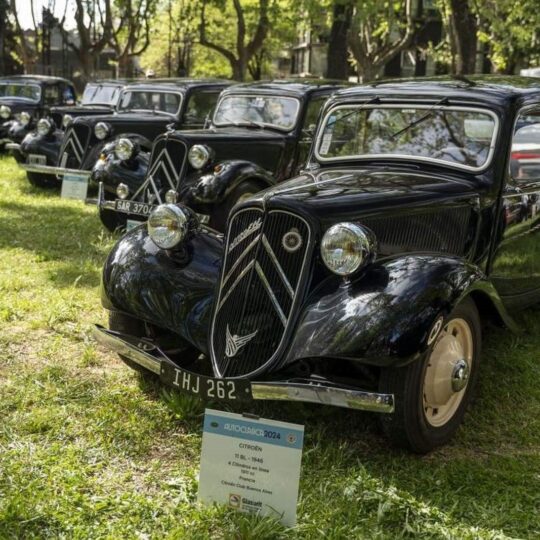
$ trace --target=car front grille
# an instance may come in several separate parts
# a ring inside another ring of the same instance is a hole
[[[59,157],[58,165],[62,167],[73,169],[80,169],[86,153],[90,139],[91,131],[90,126],[76,124],[68,127],[64,135],[63,141]]]
[[[305,290],[309,257],[311,253],[311,232],[308,224],[302,217],[280,210],[272,210],[266,213],[259,207],[239,210],[230,220],[219,289],[217,293],[210,337],[210,350],[216,375],[229,377],[252,376],[269,369],[276,363],[285,343],[285,337],[290,328],[297,303]]]
[[[153,148],[148,170],[144,182],[137,190],[131,199],[134,200],[152,204],[161,204],[165,202],[165,193],[169,190],[177,191],[186,164],[187,150],[185,143],[174,139],[163,138],[155,142]]]

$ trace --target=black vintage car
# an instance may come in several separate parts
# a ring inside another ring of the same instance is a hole
[[[216,107],[209,129],[188,131],[167,132],[156,139],[149,168],[145,178],[141,177],[139,168],[128,166],[135,156],[134,152],[97,162],[92,177],[103,184],[98,201],[102,223],[111,230],[125,226],[128,219],[136,223],[146,218],[154,206],[163,202],[181,202],[194,210],[215,229],[223,232],[229,211],[236,203],[263,189],[295,175],[305,163],[312,140],[319,114],[329,95],[343,85],[328,80],[283,80],[236,85],[223,91]],[[123,143],[116,148],[123,150]]]
[[[0,77],[0,148],[4,148],[8,144],[18,145],[27,134],[35,128],[39,119],[48,114],[52,106],[66,106],[70,107],[75,105],[76,97],[74,86],[70,81],[56,77],[32,75],[17,75],[19,76]],[[14,150],[18,149],[15,145]]]
[[[57,163],[64,135],[64,131],[73,121],[75,117],[104,115],[113,113],[118,102],[121,92],[127,81],[123,80],[103,80],[86,84],[81,103],[75,106],[63,106],[51,107],[48,112],[37,122],[32,131],[25,136],[20,145],[15,144],[9,145],[17,161],[21,164],[33,164],[37,165],[51,163]],[[40,186],[57,184],[56,178],[50,175],[45,175],[35,172],[27,171],[27,177],[32,184]]]
[[[475,77],[384,83],[339,91],[325,108],[306,170],[294,179],[261,192],[233,208],[224,238],[198,223],[196,215],[183,205],[165,204],[152,211],[147,224],[130,231],[114,247],[103,268],[102,304],[110,313],[110,331],[97,326],[97,339],[120,355],[132,367],[160,376],[162,381],[182,391],[213,400],[269,399],[313,402],[379,412],[384,431],[393,442],[422,453],[449,441],[462,421],[480,371],[482,324],[489,320],[516,329],[510,312],[540,302],[540,215],[538,208],[540,177],[526,178],[510,173],[510,154],[517,125],[524,114],[540,123],[540,88],[524,78]]]
[[[102,155],[104,160],[106,155],[114,151],[116,142],[120,136],[140,152],[129,166],[145,172],[148,164],[148,158],[154,139],[169,128],[177,128],[181,126],[187,129],[193,129],[203,126],[207,115],[213,108],[222,89],[230,83],[226,81],[211,79],[202,80],[192,79],[156,79],[145,82],[133,82],[125,85],[121,93],[115,112],[110,114],[75,118],[65,131],[59,152],[53,127],[48,135],[50,146],[41,141],[38,148],[34,148],[33,141],[25,141],[21,146],[21,151],[28,159],[20,165],[29,173],[33,173],[32,183],[46,185],[56,181],[57,175],[74,174],[89,177],[93,166]],[[33,154],[38,151],[42,154]]]

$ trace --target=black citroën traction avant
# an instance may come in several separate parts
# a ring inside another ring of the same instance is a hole
[[[421,453],[448,442],[462,421],[479,373],[482,322],[490,319],[515,328],[510,311],[540,301],[539,205],[540,179],[509,172],[512,141],[522,125],[540,124],[540,90],[525,78],[467,78],[389,82],[340,91],[326,104],[307,166],[298,177],[268,189],[237,205],[230,213],[226,235],[220,236],[199,223],[193,212],[180,204],[162,204],[151,213],[147,227],[138,227],[119,240],[103,266],[102,304],[110,313],[110,330],[97,326],[95,336],[133,367],[159,375],[164,383],[211,400],[270,399],[306,401],[379,412],[384,432],[393,442]]]
[[[105,115],[113,113],[117,104],[123,87],[128,81],[116,80],[102,80],[89,83],[85,87],[81,103],[75,106],[59,106],[51,107],[24,137],[13,153],[20,166],[30,166],[54,165],[58,163],[65,131],[76,117]],[[43,187],[57,184],[57,177],[30,170],[26,171],[29,182],[37,186]]]
[[[114,152],[120,136],[133,154],[133,158],[128,165],[133,169],[140,169],[142,176],[146,171],[148,158],[154,139],[166,130],[168,126],[191,128],[201,127],[204,123],[206,116],[213,108],[222,89],[231,82],[212,79],[207,80],[187,79],[156,79],[143,82],[133,82],[126,85],[123,89],[114,113],[103,115],[77,117],[67,128],[63,136],[60,150],[47,155],[44,163],[28,162],[20,164],[27,172],[34,173],[34,182],[49,186],[51,182],[57,182],[57,177],[72,174],[89,178],[94,164],[100,159],[104,160]],[[32,148],[22,145],[21,150],[30,155]],[[56,155],[57,163],[52,162]],[[48,136],[53,137],[52,131]]]
[[[102,183],[98,204],[104,225],[111,230],[144,221],[155,206],[164,202],[181,202],[194,210],[216,230],[223,232],[229,211],[238,201],[297,174],[306,161],[319,114],[327,98],[344,84],[322,80],[292,79],[234,85],[222,92],[208,129],[167,132],[156,139],[146,177],[142,178],[137,170],[128,165],[133,155],[128,155],[125,167],[119,166],[120,156],[115,160],[99,161],[94,168],[93,179]]]

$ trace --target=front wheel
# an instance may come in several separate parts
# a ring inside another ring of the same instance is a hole
[[[467,297],[452,311],[422,358],[407,366],[398,368],[386,368],[382,370],[379,383],[379,390],[384,393],[393,393],[395,398],[395,413],[382,415],[380,419],[384,433],[397,445],[419,453],[426,453],[437,447],[445,444],[452,438],[462,421],[469,403],[478,376],[481,344],[481,327],[479,315],[473,300]]]
[[[250,180],[244,182],[233,189],[231,192],[218,208],[214,209],[211,216],[209,224],[212,228],[220,232],[225,232],[226,225],[229,214],[232,209],[237,203],[247,199],[263,189],[261,185],[254,181]]]

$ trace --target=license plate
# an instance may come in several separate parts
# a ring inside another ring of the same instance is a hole
[[[29,154],[27,158],[27,163],[31,165],[46,165],[46,156],[42,155],[33,154]]]
[[[154,208],[154,205],[135,201],[117,199],[115,202],[115,207],[117,211],[130,214],[134,214],[143,216],[147,216],[151,213]]]
[[[219,379],[202,376],[182,369],[167,362],[161,362],[161,380],[166,384],[181,391],[196,395],[206,400],[223,401],[238,401],[252,398],[250,381],[246,379]]]

